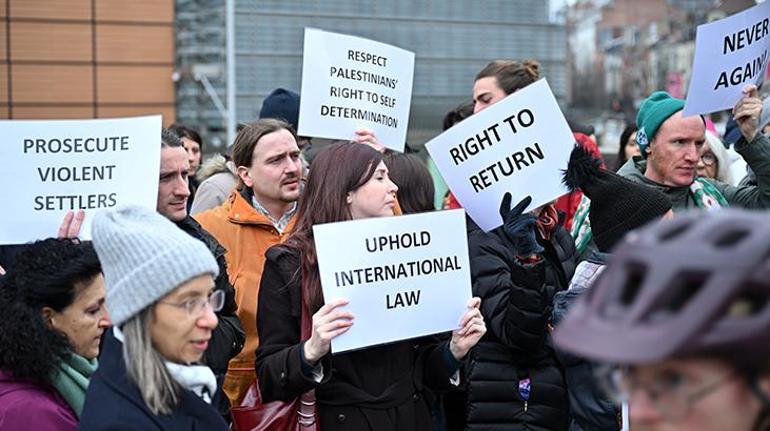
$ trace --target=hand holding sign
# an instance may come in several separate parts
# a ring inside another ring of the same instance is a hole
[[[503,230],[507,238],[511,244],[516,254],[520,256],[529,256],[540,253],[544,251],[543,247],[537,243],[535,232],[536,217],[530,213],[524,213],[524,210],[530,205],[532,200],[528,195],[513,208],[511,208],[512,193],[506,192],[502,200],[500,208],[500,214],[503,220]]]
[[[748,142],[752,142],[756,136],[759,130],[759,119],[763,105],[762,100],[758,95],[757,87],[754,85],[748,85],[742,91],[744,96],[738,101],[732,111],[734,118],[740,127],[741,133]]]
[[[464,314],[460,322],[461,329],[453,331],[449,347],[451,353],[456,360],[462,360],[467,354],[472,347],[476,345],[481,338],[486,332],[486,326],[482,315],[479,309],[481,303],[481,299],[477,297],[473,297],[468,302],[468,306],[469,310]]]
[[[79,235],[81,226],[85,217],[85,213],[82,209],[75,212],[71,211],[67,212],[58,231],[57,238],[61,239],[70,238],[77,238]]]
[[[382,154],[385,150],[385,146],[381,144],[379,140],[373,132],[367,129],[359,129],[355,131],[355,135],[353,139],[354,142],[361,143],[368,145],[376,150]]]
[[[348,304],[348,300],[338,299],[325,304],[312,316],[312,333],[311,337],[303,346],[305,358],[311,365],[315,365],[320,359],[330,351],[332,339],[348,330],[352,325],[353,316],[352,313],[340,310],[339,308]]]

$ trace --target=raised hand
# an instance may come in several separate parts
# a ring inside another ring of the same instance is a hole
[[[355,142],[367,144],[376,150],[380,152],[384,152],[385,148],[380,142],[376,136],[373,132],[367,129],[360,129],[355,131],[355,135],[352,140]]]
[[[503,231],[511,244],[516,254],[520,256],[529,256],[540,253],[544,251],[543,247],[537,242],[535,232],[536,217],[530,213],[522,213],[530,205],[532,200],[530,196],[525,197],[512,210],[510,207],[512,196],[509,192],[506,192],[502,200],[500,208],[500,214],[503,221]]]
[[[313,365],[330,351],[331,344],[331,340],[337,336],[345,332],[352,326],[354,317],[352,313],[341,310],[338,308],[348,304],[348,301],[344,299],[337,299],[321,307],[312,317],[312,331],[311,338],[304,343],[304,355],[306,360]]]
[[[759,120],[762,109],[762,101],[758,94],[756,85],[747,85],[742,91],[744,95],[736,104],[732,111],[734,117],[740,128],[741,133],[747,142],[752,142],[759,131]]]

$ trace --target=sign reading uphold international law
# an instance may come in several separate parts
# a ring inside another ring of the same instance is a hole
[[[302,136],[350,140],[357,129],[367,129],[372,131],[384,146],[403,152],[405,143],[411,102],[414,68],[414,53],[393,46],[362,38],[306,28],[304,39],[304,51],[298,134]]]
[[[0,182],[3,186],[1,202],[3,210],[0,214],[0,244],[18,244],[55,236],[65,214],[69,211],[85,210],[86,217],[81,229],[80,238],[89,239],[92,216],[100,210],[128,204],[135,204],[155,209],[159,181],[161,116],[113,119],[32,121],[0,121],[0,136],[4,137],[0,150]]]
[[[752,83],[758,86],[762,83],[770,61],[770,1],[766,1],[742,12],[714,22],[698,26],[697,30],[695,55],[690,83],[683,115],[706,114],[732,108],[741,97],[743,87]]]
[[[575,140],[552,92],[545,79],[541,79],[466,119],[427,143],[426,147],[449,187],[461,205],[483,230],[488,231],[502,224],[499,212],[500,203],[505,192],[512,192],[514,205],[527,195],[532,196],[532,202],[527,211],[549,202],[567,192],[561,181],[563,171],[567,166]]]
[[[389,217],[379,217],[313,226],[322,288],[326,303],[342,297],[350,302],[344,307],[354,315],[353,324],[349,331],[332,339],[332,352],[337,353],[457,329],[471,295],[471,289],[465,218],[462,209],[428,213]]]

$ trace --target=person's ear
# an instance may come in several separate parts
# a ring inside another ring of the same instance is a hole
[[[52,329],[55,328],[54,320],[55,314],[56,316],[56,311],[49,307],[46,306],[42,308],[42,316],[45,323],[48,327]]]
[[[239,177],[244,184],[248,187],[253,187],[254,182],[251,178],[249,168],[248,168],[244,166],[238,166],[236,171]]]

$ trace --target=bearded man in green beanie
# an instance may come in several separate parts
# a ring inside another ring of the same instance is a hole
[[[696,178],[696,170],[705,142],[705,124],[701,115],[683,117],[684,100],[674,98],[664,91],[656,91],[641,103],[637,118],[638,131],[636,139],[642,154],[627,161],[617,173],[635,182],[656,188],[668,196],[675,212],[691,208],[705,209],[734,206],[755,209],[770,208],[770,140],[759,131],[759,120],[762,109],[762,101],[758,96],[756,85],[749,85],[744,88],[742,97],[733,108],[733,115],[740,128],[742,136],[735,145],[735,149],[755,172],[757,177],[757,185],[737,187],[711,179]],[[592,237],[588,220],[588,199],[584,198],[576,213],[572,231],[579,252],[584,256],[591,249]]]

